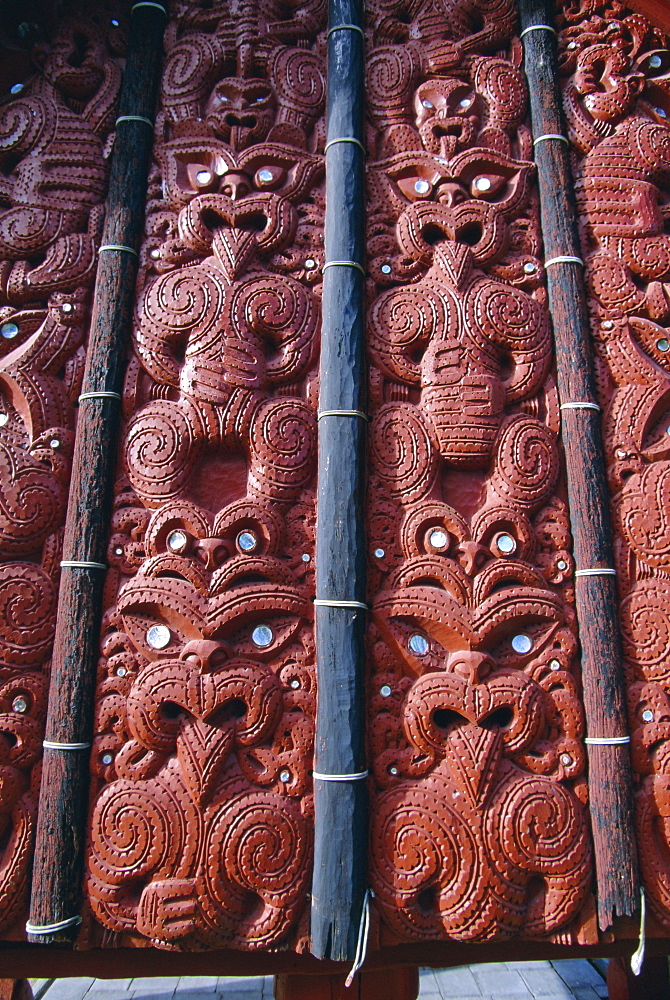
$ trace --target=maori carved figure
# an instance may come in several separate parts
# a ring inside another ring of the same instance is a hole
[[[49,657],[55,621],[61,540],[76,419],[75,405],[82,373],[91,284],[95,275],[95,255],[107,174],[104,155],[113,126],[122,50],[117,19],[95,23],[86,17],[76,16],[61,19],[56,34],[34,53],[35,75],[16,83],[0,103],[0,595],[0,927],[5,938],[23,934],[46,704]]]
[[[147,214],[133,342],[124,392],[125,422],[112,530],[98,689],[87,885],[93,917],[109,936],[176,949],[299,947],[306,934],[306,906],[312,859],[311,767],[316,693],[312,620],[317,369],[323,218],[324,4],[291,5],[235,3],[226,13],[184,2],[170,26]]]
[[[373,4],[369,85],[369,117],[377,158],[369,167],[369,289],[368,332],[371,369],[371,472],[368,513],[371,548],[370,703],[370,758],[374,769],[370,864],[382,940],[490,940],[522,933],[571,940],[582,925],[591,876],[584,776],[583,722],[575,673],[576,646],[569,530],[557,447],[558,403],[553,377],[529,134],[511,6],[501,3],[454,3],[438,18],[436,5]]]
[[[604,437],[616,535],[622,625],[627,668],[632,760],[638,779],[637,808],[638,842],[644,887],[658,922],[670,928],[670,900],[667,870],[668,846],[668,734],[670,685],[667,671],[669,570],[666,484],[670,470],[668,432],[670,409],[669,323],[670,319],[670,243],[667,233],[670,136],[670,56],[667,39],[643,17],[619,5],[594,4],[587,13],[577,9],[566,12],[561,39],[566,105],[576,153],[578,198],[583,216],[583,243],[589,287],[593,337],[598,362]]]

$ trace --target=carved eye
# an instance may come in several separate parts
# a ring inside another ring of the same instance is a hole
[[[140,651],[150,660],[154,660],[157,656],[174,658],[178,655],[186,639],[181,631],[172,621],[168,622],[162,620],[160,614],[150,617],[139,614],[123,614],[124,628]]]
[[[551,636],[555,634],[555,627],[554,623],[521,621],[516,623],[509,622],[509,630],[504,638],[498,638],[497,642],[492,643],[486,643],[486,651],[491,653],[499,666],[508,666],[521,667],[538,656],[544,649]]]
[[[498,174],[485,172],[476,175],[471,182],[470,187],[472,197],[492,201],[496,201],[507,194],[508,186],[508,178]]]
[[[153,649],[162,651],[168,647],[172,641],[172,634],[170,630],[166,625],[161,624],[150,626],[146,634],[146,639],[149,646]]]
[[[286,171],[281,167],[274,165],[265,165],[257,170],[254,177],[254,183],[257,189],[264,190],[268,190],[275,189],[283,183],[286,177]]]
[[[670,53],[666,50],[659,50],[648,55],[645,68],[645,75],[652,76],[657,76],[662,75],[667,72],[670,67]]]
[[[234,655],[245,657],[255,658],[259,656],[276,655],[294,636],[300,626],[300,622],[294,618],[267,614],[259,621],[242,629],[231,637],[228,641]]]
[[[411,201],[423,200],[431,197],[434,189],[434,181],[426,177],[415,175],[398,179],[397,184],[404,196]]]
[[[189,537],[186,532],[181,529],[175,529],[168,534],[166,541],[167,549],[176,554],[182,554],[187,549],[189,542]]]
[[[456,113],[465,114],[473,107],[476,98],[472,95],[467,96],[463,96],[458,99],[456,109]]]
[[[187,176],[189,185],[194,191],[199,192],[213,189],[218,182],[218,177],[216,172],[209,165],[201,163],[190,163],[187,167]]]
[[[507,532],[498,532],[492,541],[491,546],[492,551],[503,557],[513,556],[517,549],[517,542],[513,535]]]
[[[423,656],[429,651],[429,643],[427,639],[423,634],[416,632],[411,635],[408,642],[409,649],[416,655]]]

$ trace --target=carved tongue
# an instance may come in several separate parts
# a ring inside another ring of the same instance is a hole
[[[215,255],[230,281],[234,280],[242,273],[253,256],[256,250],[257,236],[255,231],[230,226],[215,229],[212,242],[212,247]]]
[[[235,732],[234,727],[221,729],[197,719],[189,719],[183,726],[177,741],[177,756],[189,793],[198,806],[204,806],[211,797],[221,771],[225,765],[233,748]]]
[[[455,289],[459,289],[470,272],[472,264],[472,255],[469,246],[448,240],[446,240],[437,244],[435,251],[435,258],[441,265],[445,276]]]
[[[490,731],[475,724],[469,724],[455,728],[451,732],[445,745],[445,762],[449,769],[452,780],[475,805],[484,803],[494,781],[502,750],[502,736],[497,730]]]

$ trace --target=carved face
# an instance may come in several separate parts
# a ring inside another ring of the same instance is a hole
[[[544,933],[561,923],[580,906],[588,873],[588,836],[580,803],[560,782],[578,777],[585,765],[580,736],[581,710],[569,669],[577,645],[564,621],[561,604],[528,563],[502,558],[489,559],[478,573],[474,564],[467,574],[460,563],[471,542],[453,537],[451,531],[430,529],[427,537],[442,544],[442,554],[411,556],[392,576],[374,604],[373,656],[375,667],[371,727],[376,784],[384,789],[373,810],[373,886],[385,918],[405,939],[447,935],[462,939],[485,939],[523,927]],[[520,835],[531,821],[533,836]]]
[[[615,122],[626,116],[631,109],[635,99],[644,85],[644,74],[633,72],[628,58],[620,49],[611,44],[591,46],[581,53],[577,61],[577,68],[573,79],[576,90],[583,98],[583,105],[594,120],[604,122]]]
[[[297,802],[308,790],[314,715],[313,645],[308,596],[298,577],[276,554],[283,526],[260,505],[240,503],[223,510],[213,523],[193,505],[181,503],[156,512],[147,530],[148,557],[141,571],[120,592],[117,607],[119,629],[107,642],[109,680],[99,710],[101,734],[94,745],[94,769],[108,781],[93,811],[90,865],[93,905],[105,925],[118,930],[132,926],[151,939],[174,941],[188,937],[209,943],[236,941],[258,948],[278,939],[305,905],[305,887],[309,872],[309,830]],[[152,844],[124,839],[124,831],[140,817],[152,816]],[[113,905],[108,905],[110,886],[116,886]]]
[[[416,92],[414,102],[416,121],[424,147],[428,150],[449,159],[455,152],[472,144],[479,128],[479,117],[477,105],[477,97],[471,85],[458,79],[448,80],[435,79],[422,84]]]
[[[241,151],[255,142],[263,141],[275,121],[276,98],[267,81],[259,79],[245,80],[234,78],[225,78],[216,85],[208,99],[205,108],[205,117],[215,136],[229,143],[232,148]]]

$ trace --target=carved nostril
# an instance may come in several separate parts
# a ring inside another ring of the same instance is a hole
[[[469,198],[464,189],[458,184],[452,183],[448,183],[440,186],[437,193],[438,202],[448,207],[452,207],[463,202]]]
[[[495,669],[495,661],[486,654],[472,650],[462,650],[449,655],[446,666],[448,671],[457,674],[474,683],[480,681]]]
[[[199,639],[188,642],[181,651],[181,658],[196,665],[201,673],[208,673],[218,668],[228,657],[228,653],[226,647],[223,643],[212,640]]]
[[[204,564],[207,569],[212,570],[221,565],[231,554],[228,547],[221,539],[215,538],[205,538],[198,541],[195,547],[194,552],[197,559]]]
[[[472,541],[467,541],[460,544],[456,552],[456,557],[459,564],[465,569],[466,573],[471,574],[480,568],[490,555],[489,550],[484,546]]]

